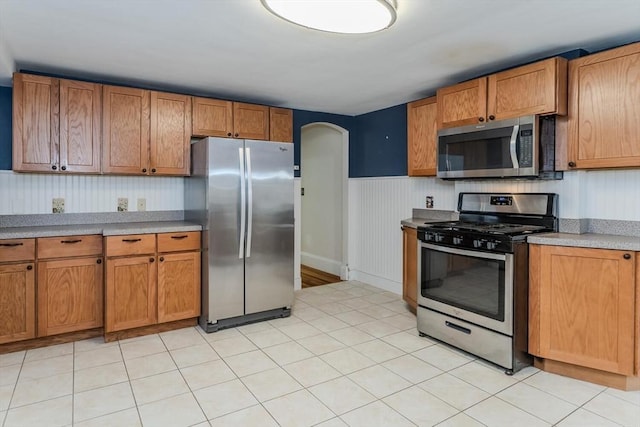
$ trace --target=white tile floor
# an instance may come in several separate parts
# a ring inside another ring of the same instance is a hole
[[[22,352],[0,355],[0,425],[6,427],[53,426],[201,426],[332,426],[521,426],[640,426],[640,392],[623,392],[527,368],[508,378],[502,370],[449,347],[417,336],[415,319],[398,296],[359,282],[345,282],[298,291],[292,317],[206,334],[196,327],[107,344],[95,339]]]

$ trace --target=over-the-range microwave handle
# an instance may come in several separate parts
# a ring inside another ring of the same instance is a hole
[[[519,124],[514,125],[510,141],[510,154],[512,162],[513,168],[518,169],[519,167],[519,163],[517,153],[517,140],[519,129]]]
[[[248,194],[247,211],[247,233],[246,254],[247,259],[251,256],[252,238],[252,208],[253,204],[252,173],[251,156],[251,152],[250,148],[246,148],[247,177],[247,190]]]
[[[245,225],[246,221],[246,196],[245,173],[245,168],[244,149],[239,147],[239,157],[240,179],[240,222],[239,245],[239,259],[245,258],[244,257]]]
[[[429,249],[440,252],[456,255],[495,260],[506,261],[507,257],[507,254],[490,253],[479,251],[468,250],[453,248],[425,243],[420,240],[420,246],[423,248]]]

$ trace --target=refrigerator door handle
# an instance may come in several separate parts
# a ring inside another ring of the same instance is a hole
[[[247,235],[246,252],[246,256],[248,259],[251,255],[252,240],[252,236],[253,196],[252,176],[251,161],[251,153],[250,148],[246,148],[247,175],[247,181],[248,179],[247,188],[248,195],[247,212]]]
[[[240,222],[239,245],[239,259],[245,258],[244,257],[245,225],[246,221],[246,195],[245,176],[244,153],[244,149],[239,147],[240,183]]]

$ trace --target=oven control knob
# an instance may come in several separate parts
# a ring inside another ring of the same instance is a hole
[[[442,242],[444,238],[444,236],[440,234],[435,234],[434,237],[435,237],[435,241],[438,242]]]
[[[483,241],[481,240],[474,240],[473,243],[474,248],[481,248],[482,246]]]
[[[496,247],[496,242],[487,241],[486,245],[487,249],[492,250],[494,250]]]
[[[453,237],[453,243],[457,245],[460,245],[462,242],[462,238],[460,237]]]

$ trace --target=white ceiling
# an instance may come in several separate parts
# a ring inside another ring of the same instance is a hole
[[[391,29],[367,35],[338,35],[304,29],[274,17],[263,8],[259,0],[0,0],[0,84],[10,85],[12,71],[23,69],[120,83],[156,86],[178,91],[308,110],[356,115],[399,104],[433,94],[438,87],[536,59],[578,48],[594,51],[640,40],[640,0],[398,0],[398,20]]]

